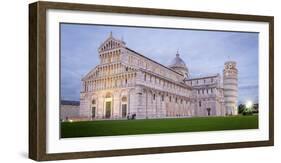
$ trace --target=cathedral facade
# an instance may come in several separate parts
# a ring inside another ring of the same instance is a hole
[[[238,83],[237,78],[238,72],[235,61],[229,61],[225,63],[223,71],[223,77],[219,74],[197,78],[190,77],[188,68],[178,52],[169,66],[165,66],[127,47],[124,41],[114,38],[111,33],[109,37],[101,44],[98,50],[100,63],[82,78],[82,85],[80,97],[80,107],[79,112],[80,116],[91,120],[100,119],[124,119],[133,114],[137,119],[156,118],[207,116],[224,116],[237,114],[237,97]]]

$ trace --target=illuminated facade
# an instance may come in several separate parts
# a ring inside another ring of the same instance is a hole
[[[177,52],[176,56],[169,67],[165,66],[138,53],[127,47],[124,41],[114,38],[111,33],[104,43],[101,44],[98,50],[99,54],[100,63],[82,78],[82,86],[80,98],[80,108],[79,113],[81,117],[85,117],[89,119],[124,119],[131,115],[136,115],[136,119],[155,118],[178,117],[207,116],[224,116],[228,114],[237,114],[237,112],[231,111],[231,108],[237,106],[237,71],[235,62],[231,67],[225,66],[223,84],[220,74],[192,79],[189,75],[189,71],[186,65]],[[236,70],[230,77],[226,72]],[[230,85],[233,84],[236,79],[236,85],[234,90]],[[228,91],[225,94],[223,86],[227,87]],[[230,109],[226,111],[226,106],[230,106],[231,103]]]

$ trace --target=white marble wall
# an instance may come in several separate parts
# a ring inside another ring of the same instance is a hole
[[[238,71],[236,68],[236,62],[230,61],[225,63],[225,67],[223,73],[224,74],[223,78],[224,94],[226,110],[226,114],[231,115],[237,115],[238,113],[237,102],[238,104]]]
[[[99,48],[100,58],[101,62],[82,79],[82,84],[80,106],[80,116],[87,117],[90,119],[105,119],[105,101],[110,94],[112,106],[110,119],[122,119],[122,104],[127,104],[127,114],[136,114],[137,118],[155,118],[176,117],[209,116],[206,109],[210,107],[210,116],[223,116],[226,114],[224,100],[224,94],[221,79],[219,74],[210,76],[183,81],[184,77],[168,68],[141,55],[126,47],[122,41],[114,39],[111,37]],[[96,116],[92,118],[92,112],[91,108],[93,107],[92,100],[96,99]],[[127,102],[122,101],[122,97],[127,97]],[[201,106],[198,105],[200,100]]]

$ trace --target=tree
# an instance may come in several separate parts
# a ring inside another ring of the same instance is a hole
[[[253,105],[251,101],[248,101],[246,104],[246,106],[243,112],[243,115],[252,115],[253,113]]]
[[[239,114],[243,114],[243,113],[245,109],[246,108],[244,104],[240,104],[238,107],[238,112]]]
[[[245,107],[247,106],[243,104],[242,105],[241,103],[238,107],[238,113],[244,115],[252,115],[253,113],[251,106],[250,108]]]
[[[243,112],[242,114],[245,115],[252,115],[253,113],[252,109],[250,108],[246,108]]]

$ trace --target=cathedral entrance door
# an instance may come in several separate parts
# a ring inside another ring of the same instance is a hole
[[[122,118],[125,118],[127,115],[127,104],[122,104]]]
[[[92,107],[92,118],[94,119],[96,115],[96,107]]]
[[[106,103],[106,107],[105,118],[110,118],[111,116],[111,101],[107,101]]]
[[[207,108],[207,115],[210,116],[210,114],[211,108]]]

